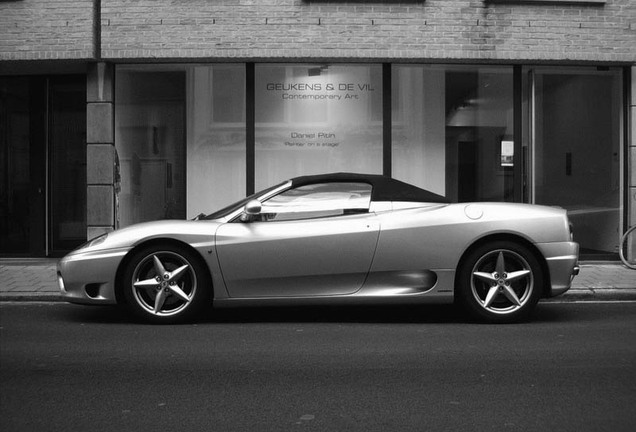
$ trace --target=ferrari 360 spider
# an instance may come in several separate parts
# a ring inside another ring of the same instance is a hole
[[[62,295],[68,302],[88,304],[123,304],[144,321],[167,323],[190,321],[212,306],[331,304],[459,303],[471,315],[486,322],[511,322],[528,319],[539,299],[565,293],[578,271],[578,244],[574,242],[571,225],[564,209],[524,204],[502,203],[451,203],[444,197],[386,176],[342,173],[296,177],[260,192],[216,212],[189,220],[164,220],[133,225],[97,237],[65,256],[58,264],[58,280]]]

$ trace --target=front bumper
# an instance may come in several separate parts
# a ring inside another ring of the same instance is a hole
[[[579,247],[578,243],[572,242],[559,242],[555,243],[547,243],[537,244],[537,246],[543,254],[546,260],[549,272],[550,280],[550,285],[549,290],[546,294],[546,297],[552,297],[560,295],[566,292],[570,288],[573,278],[580,272],[579,263]]]
[[[119,265],[129,249],[113,249],[101,251],[76,251],[66,256],[58,263],[57,270],[58,283],[62,298],[70,303],[91,304],[116,304],[115,283],[116,273]]]

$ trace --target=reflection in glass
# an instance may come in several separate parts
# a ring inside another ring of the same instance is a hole
[[[7,77],[0,78],[0,254],[12,254],[38,256],[60,255],[86,241],[86,85],[84,76],[61,76]]]
[[[223,207],[245,196],[246,170],[245,87],[245,67],[242,63],[234,65],[198,65],[189,67],[187,71],[187,214],[189,219],[200,213],[206,213]]]
[[[575,228],[575,238],[580,243],[583,256],[588,259],[601,258],[617,253],[619,239],[621,167],[620,161],[621,83],[619,68],[600,71],[595,68],[576,69],[572,68],[555,69],[537,68],[531,72],[533,112],[534,162],[533,176],[534,190],[534,200],[537,204],[554,205],[566,208]]]
[[[372,173],[382,173],[382,82],[380,65],[304,65],[256,65],[255,74],[256,123],[255,166],[256,189],[296,176],[341,171]]]
[[[54,251],[70,250],[86,241],[86,88],[84,80],[59,80],[50,80],[50,107],[49,150],[51,170],[50,181],[50,248]]]
[[[455,201],[514,201],[514,182],[512,167],[514,163],[513,120],[513,67],[398,65],[393,68],[392,172],[394,177],[446,196]]]
[[[156,71],[143,68],[122,68],[117,71],[116,83],[116,130],[115,141],[120,163],[121,175],[121,190],[119,194],[119,226],[126,226],[140,222],[162,219],[185,218],[185,212],[185,72],[177,70],[164,70]]]
[[[29,251],[31,228],[30,222],[33,203],[31,180],[30,136],[29,125],[30,121],[29,92],[28,80],[24,78],[15,78],[7,79],[3,78],[0,83],[0,253],[25,253]]]
[[[370,184],[362,183],[337,183],[323,183],[301,186],[282,193],[264,202],[262,210],[263,220],[268,221],[295,220],[334,216],[365,212],[369,209],[372,188]]]
[[[117,69],[116,145],[121,165],[121,191],[119,195],[120,227],[148,220],[192,217],[227,205],[245,195],[245,65],[231,65],[180,65],[122,66]]]

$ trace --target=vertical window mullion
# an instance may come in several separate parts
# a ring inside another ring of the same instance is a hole
[[[255,67],[254,63],[246,63],[246,194],[249,196],[255,192]]]
[[[513,191],[513,202],[524,202],[524,190],[525,176],[523,152],[522,143],[522,124],[523,120],[522,113],[522,66],[516,65],[513,70],[513,130],[514,152]]]
[[[391,63],[384,63],[382,70],[383,96],[382,102],[383,116],[383,174],[387,176],[392,176],[392,92]]]

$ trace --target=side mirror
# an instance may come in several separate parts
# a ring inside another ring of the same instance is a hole
[[[256,200],[250,200],[245,206],[242,214],[240,218],[241,221],[244,222],[251,220],[252,216],[258,216],[261,212],[262,206],[260,201]]]

